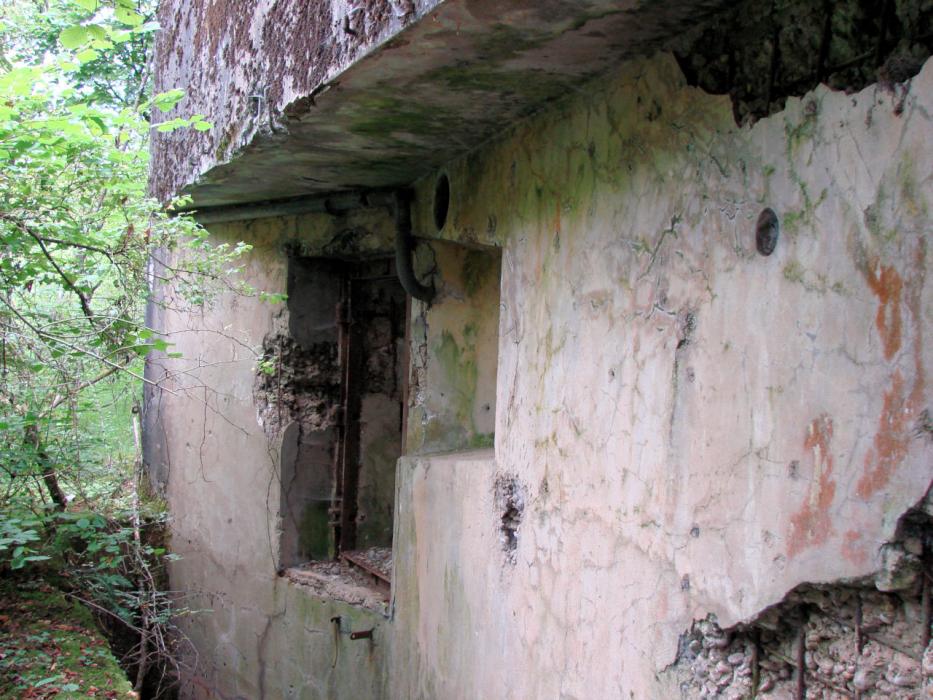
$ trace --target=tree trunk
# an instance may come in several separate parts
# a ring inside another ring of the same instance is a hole
[[[41,442],[37,426],[33,424],[25,427],[25,442],[35,447],[37,460],[42,473],[42,479],[58,511],[64,511],[67,504],[67,499],[59,484],[55,470]]]

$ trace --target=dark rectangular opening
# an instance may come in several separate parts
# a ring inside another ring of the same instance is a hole
[[[294,567],[312,561],[331,562],[335,560],[359,573],[365,581],[387,587],[391,563],[396,463],[401,454],[406,356],[405,333],[407,296],[398,281],[392,259],[347,262],[342,260],[296,257],[290,260],[288,282],[289,338],[294,349],[279,361],[293,360],[289,399],[290,422],[283,432],[281,460],[282,493],[281,566]]]

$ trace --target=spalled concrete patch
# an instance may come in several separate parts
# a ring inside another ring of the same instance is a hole
[[[259,372],[257,372],[254,392],[260,423],[269,440],[276,439],[287,424],[297,419],[306,430],[323,430],[335,426],[339,404],[340,379],[336,345],[332,343],[320,343],[306,349],[287,333],[280,330],[269,334],[264,340]]]
[[[516,560],[516,551],[518,544],[519,531],[524,513],[525,507],[525,489],[514,476],[501,475],[496,478],[494,488],[494,500],[500,521],[499,530],[501,547],[508,562],[514,565]]]
[[[849,582],[799,585],[782,600],[748,622],[723,630],[712,617],[696,622],[681,639],[677,661],[665,672],[675,677],[682,698],[722,698],[730,700],[752,697],[792,698],[803,690],[807,697],[859,697],[916,698],[933,692],[933,646],[930,641],[930,599],[933,576],[930,554],[933,549],[933,506],[929,498],[902,517],[897,540],[882,546],[881,567],[872,578]]]

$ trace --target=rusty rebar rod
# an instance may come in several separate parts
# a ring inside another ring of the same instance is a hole
[[[921,604],[922,612],[921,649],[921,653],[926,650],[930,643],[931,639],[931,608],[931,583],[928,571],[930,566],[930,553],[928,545],[924,544],[921,563],[922,571],[922,581]]]
[[[805,626],[801,625],[798,634],[796,649],[796,669],[797,667],[795,700],[805,700],[806,694],[805,671],[806,671],[805,662],[805,641],[806,639]]]
[[[861,593],[856,593],[856,603],[854,619],[855,625],[855,630],[856,646],[858,655],[861,655],[864,647],[864,643],[862,625],[862,604]]]
[[[750,662],[751,672],[751,689],[750,698],[753,700],[757,697],[760,680],[760,629],[754,628],[752,635],[752,646]]]
[[[811,672],[810,676],[812,680],[826,687],[834,690],[847,697],[853,697],[852,692],[847,688],[837,684],[815,672]],[[768,652],[773,656],[785,662],[793,668],[797,669],[797,662],[790,658],[779,652]]]

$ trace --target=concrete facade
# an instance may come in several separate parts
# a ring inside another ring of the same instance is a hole
[[[742,697],[756,686],[764,697],[794,697],[788,669],[750,669],[747,632],[759,624],[774,642],[755,640],[755,663],[795,653],[765,617],[800,591],[865,590],[906,619],[902,659],[842,658],[826,644],[806,646],[811,687],[827,661],[846,691],[909,698],[932,690],[933,651],[920,643],[923,538],[929,539],[933,461],[929,341],[933,288],[929,279],[933,197],[933,60],[909,82],[847,94],[819,86],[750,126],[736,127],[730,100],[689,86],[671,54],[627,60],[585,88],[443,166],[450,183],[449,213],[438,230],[433,204],[436,174],[413,178],[418,272],[438,289],[432,304],[410,301],[404,449],[395,474],[392,597],[386,606],[347,603],[301,586],[282,574],[286,504],[302,486],[282,477],[296,460],[287,443],[288,426],[264,430],[275,391],[256,392],[263,344],[296,321],[292,307],[226,293],[197,310],[158,310],[152,320],[184,358],[151,358],[148,376],[163,386],[150,396],[146,416],[150,465],[173,510],[173,586],[190,594],[190,608],[211,610],[183,622],[201,657],[182,694],[194,698],[619,698]],[[250,241],[244,279],[269,292],[286,292],[290,258],[376,260],[391,255],[394,230],[388,211],[365,208],[346,212],[273,217],[209,226],[216,241]],[[715,652],[687,647],[698,624],[711,626],[704,640],[725,640]],[[756,238],[774,234],[764,209],[776,215],[779,236],[770,255],[759,253]],[[918,536],[904,534],[906,513],[921,523]],[[373,640],[349,641],[348,632],[373,628]]]

